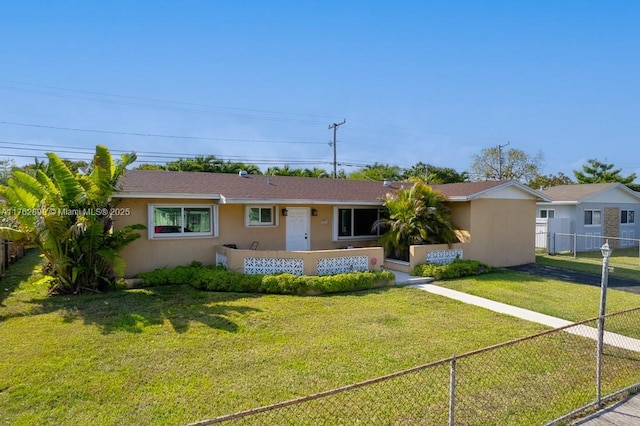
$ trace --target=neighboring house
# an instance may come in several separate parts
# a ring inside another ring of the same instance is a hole
[[[143,236],[124,249],[123,254],[127,263],[126,277],[157,268],[187,264],[194,260],[207,264],[216,264],[216,247],[225,245],[243,249],[295,252],[378,246],[379,235],[372,231],[372,224],[381,217],[384,196],[412,184],[301,177],[132,170],[127,172],[119,184],[119,192],[113,197],[119,199],[114,218],[116,227],[139,223],[148,227]],[[432,186],[448,198],[455,225],[468,237],[463,257],[485,261],[495,266],[505,266],[532,262],[535,258],[533,234],[536,202],[548,199],[516,181],[504,182],[470,182]],[[381,263],[376,260],[370,263],[379,269]]]
[[[537,232],[540,236],[544,232],[549,232],[548,245],[543,246],[552,252],[565,251],[590,251],[598,250],[607,238],[613,247],[629,247],[638,245],[637,239],[640,235],[640,221],[636,219],[636,214],[640,207],[640,194],[619,183],[601,183],[599,184],[580,184],[556,186],[540,191],[552,200],[539,202],[537,206]],[[575,240],[566,234],[577,234]]]

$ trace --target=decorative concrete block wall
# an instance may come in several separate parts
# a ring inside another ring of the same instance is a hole
[[[367,271],[369,268],[369,260],[368,256],[352,256],[348,257],[322,258],[317,260],[317,275],[330,275],[340,273],[345,273],[357,271]]]
[[[426,257],[426,262],[436,264],[448,264],[452,262],[456,259],[463,259],[463,249],[451,249],[449,250],[440,250],[427,252]]]
[[[247,257],[244,260],[244,273],[249,274],[270,274],[286,272],[296,275],[303,275],[304,269],[304,264],[302,259],[282,258],[269,258]]]

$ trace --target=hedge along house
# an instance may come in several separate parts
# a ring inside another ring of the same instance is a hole
[[[620,248],[637,246],[640,235],[640,220],[636,220],[636,212],[640,207],[640,194],[619,183],[599,183],[597,184],[579,184],[554,186],[540,191],[551,200],[539,202],[537,208],[537,234],[541,237],[536,245],[551,252],[572,251],[598,251],[607,237],[611,246]]]
[[[146,233],[122,251],[127,264],[126,277],[158,268],[188,264],[194,260],[207,264],[223,263],[232,269],[256,272],[291,269],[304,274],[320,273],[320,265],[332,264],[344,268],[357,264],[357,269],[379,270],[385,258],[378,244],[379,235],[372,231],[372,225],[383,213],[383,198],[388,193],[392,193],[412,183],[381,182],[281,176],[131,170],[126,172],[119,185],[119,192],[113,197],[119,199],[114,220],[116,227],[139,223],[148,227]],[[496,267],[533,262],[534,258],[534,223],[536,202],[547,198],[517,182],[471,182],[432,186],[448,197],[454,223],[465,237],[464,258],[486,261]],[[426,261],[425,251],[417,250],[419,258],[411,261],[416,264]]]

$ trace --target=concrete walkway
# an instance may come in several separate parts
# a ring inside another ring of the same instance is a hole
[[[417,277],[413,277],[401,272],[394,271],[396,278],[396,284],[402,284],[409,285],[428,292],[500,313],[508,315],[554,328],[558,328],[571,326],[574,322],[536,312],[454,290],[427,283],[434,280]],[[604,336],[604,342],[605,344],[636,352],[640,352],[640,340],[628,337],[615,333],[605,331]],[[595,340],[597,340],[598,333],[596,328],[583,325],[576,325],[576,326],[565,329],[566,332]]]
[[[627,426],[640,425],[640,395],[635,395],[620,402],[610,407],[600,411],[572,425],[576,426]]]
[[[434,280],[413,277],[401,272],[393,271],[396,276],[396,283],[407,285],[435,294],[511,316],[555,328],[570,326],[573,322],[476,296],[428,283]],[[613,406],[598,412],[574,424],[582,426],[613,426],[640,425],[640,395],[635,395]],[[640,352],[640,340],[631,338],[615,333],[605,332],[604,337],[605,344],[622,348],[633,351]],[[565,329],[566,332],[597,340],[597,328],[581,325]]]

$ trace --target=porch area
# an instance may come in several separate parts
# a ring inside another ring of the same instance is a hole
[[[237,249],[224,246],[215,246],[215,264],[222,265],[229,270],[250,274],[267,274],[283,272],[299,275],[329,275],[348,272],[380,270],[384,261],[384,255],[382,247],[353,248],[325,250],[301,251],[266,250]]]
[[[404,262],[392,259],[384,259],[383,247],[371,247],[305,251],[263,250],[239,249],[220,245],[215,247],[215,264],[221,265],[230,270],[250,274],[268,274],[284,272],[296,275],[328,275],[358,271],[373,271],[383,269],[400,272],[408,274],[416,265],[427,262],[445,264],[450,262],[457,258],[465,258],[465,248],[469,247],[468,243],[451,244],[417,245],[410,247],[410,262]]]

